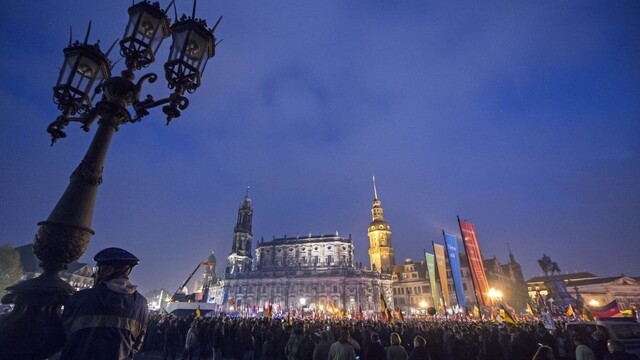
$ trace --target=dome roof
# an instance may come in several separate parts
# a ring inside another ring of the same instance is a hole
[[[390,226],[386,221],[382,220],[375,220],[371,222],[369,226],[369,231],[378,230],[386,230],[390,231]]]

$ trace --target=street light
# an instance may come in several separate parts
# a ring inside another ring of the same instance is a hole
[[[64,50],[64,61],[54,90],[54,102],[62,113],[47,128],[53,143],[67,136],[63,129],[71,122],[79,122],[83,130],[88,131],[92,123],[98,118],[98,129],[83,159],[72,174],[68,186],[46,221],[42,221],[33,243],[34,254],[40,259],[43,272],[40,276],[7,288],[10,293],[1,298],[4,304],[15,304],[14,310],[0,320],[0,347],[9,358],[47,358],[63,345],[64,339],[60,318],[61,306],[75,290],[59,277],[59,273],[84,253],[94,232],[91,228],[97,187],[102,183],[102,170],[112,136],[120,125],[139,121],[148,114],[150,109],[161,105],[168,123],[189,106],[185,93],[193,93],[200,85],[207,60],[214,56],[216,43],[214,32],[222,17],[209,30],[205,20],[195,18],[195,1],[191,17],[184,15],[172,25],[166,13],[169,8],[162,10],[157,2],[144,0],[128,8],[129,18],[123,38],[119,43],[125,66],[120,76],[111,76],[114,64],[107,58],[111,49],[104,54],[97,45],[88,44],[90,26],[83,42],[70,43]],[[144,81],[152,83],[158,79],[156,73],[146,73],[134,84],[135,72],[153,63],[161,42],[171,34],[173,38],[169,58],[164,67],[168,88],[174,91],[167,97],[156,101],[150,94],[140,101]],[[101,100],[94,105],[93,99],[96,94],[102,94]]]
[[[495,305],[495,300],[501,301],[503,295],[501,291],[493,288],[490,288],[487,294],[491,299],[492,300],[492,304]]]
[[[427,301],[423,299],[423,300],[420,301],[419,306],[421,307],[422,311],[423,315],[424,314],[426,320],[426,310],[428,306],[428,305]]]

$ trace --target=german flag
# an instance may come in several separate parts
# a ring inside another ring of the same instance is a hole
[[[381,293],[380,295],[381,311],[382,313],[386,313],[387,307],[387,305],[383,295]]]
[[[516,320],[515,319],[503,305],[500,305],[500,315],[504,320],[507,323],[514,325],[516,324]]]
[[[383,321],[388,320],[389,322],[393,322],[393,315],[391,309],[388,308],[386,301],[384,298],[383,294],[380,294],[381,312]]]
[[[613,300],[613,301],[601,307],[588,307],[592,315],[597,318],[603,318],[612,317],[621,313],[617,303],[617,300]]]
[[[400,306],[396,306],[397,314],[397,319],[398,317],[401,322],[404,322],[404,317],[402,311],[399,307]]]

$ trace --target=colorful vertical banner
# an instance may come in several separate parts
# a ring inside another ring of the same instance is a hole
[[[484,306],[491,306],[491,300],[488,296],[489,288],[484,268],[483,263],[474,225],[472,223],[462,220],[458,216],[458,220],[464,245],[468,260],[477,301]]]
[[[426,260],[428,275],[430,283],[432,297],[433,301],[432,306],[437,309],[439,305],[439,298],[437,290],[436,280],[435,265],[435,255],[425,252],[425,256]]]
[[[446,269],[445,254],[445,250],[443,245],[433,243],[433,246],[436,260],[436,264],[440,281],[441,289],[444,300],[444,306],[449,307],[451,306],[448,289],[448,279]]]
[[[451,271],[457,299],[458,304],[461,308],[465,308],[466,304],[461,275],[461,268],[458,248],[457,237],[451,234],[447,233],[443,231],[443,234]]]

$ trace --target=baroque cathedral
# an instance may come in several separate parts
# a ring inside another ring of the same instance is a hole
[[[370,315],[380,310],[380,298],[384,298],[388,306],[393,308],[393,296],[390,273],[395,263],[394,250],[391,243],[391,232],[389,224],[384,221],[382,208],[377,192],[374,178],[374,196],[372,210],[372,221],[368,227],[370,268],[355,262],[353,237],[341,237],[338,233],[277,238],[267,241],[263,239],[256,243],[255,252],[251,252],[253,237],[252,228],[253,208],[248,190],[239,208],[231,248],[223,275],[211,285],[207,287],[210,301],[216,304],[220,311],[245,313],[249,315],[256,315],[270,307],[277,316],[302,310],[327,315],[335,311],[350,313],[361,312]]]

